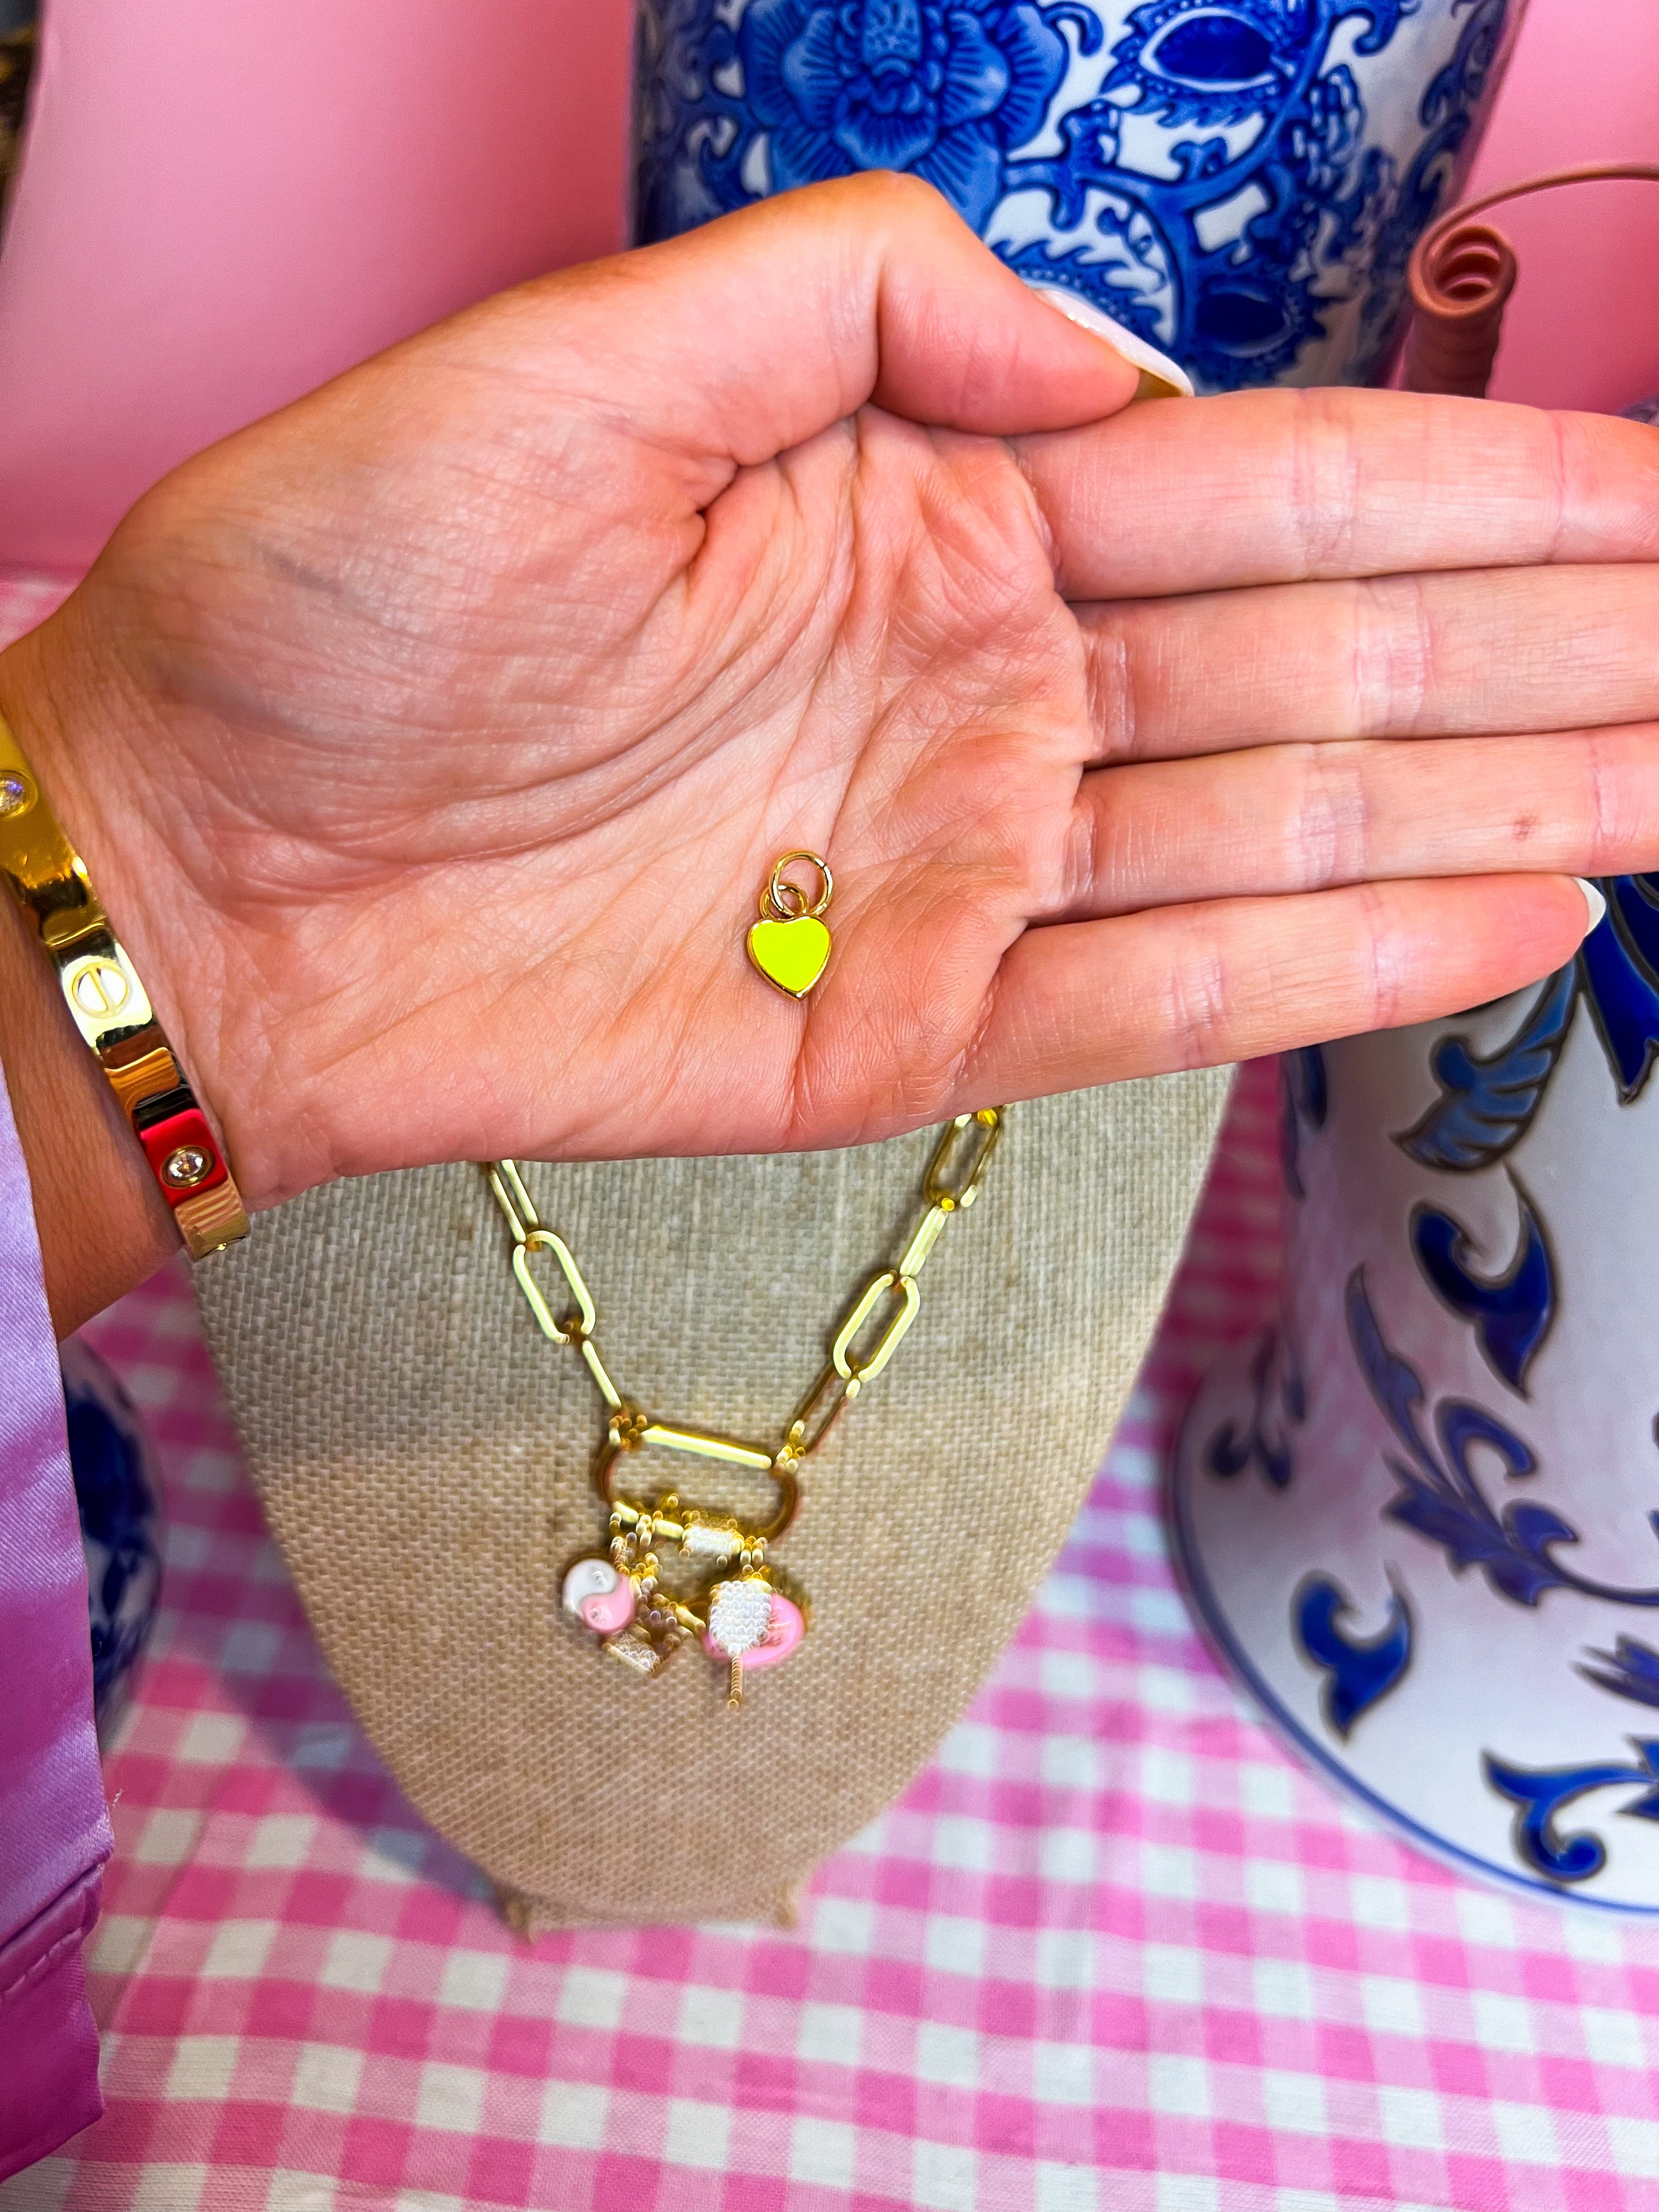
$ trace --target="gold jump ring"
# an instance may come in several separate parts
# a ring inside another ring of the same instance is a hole
[[[763,899],[763,916],[766,919],[769,902],[773,917],[784,920],[798,919],[803,913],[819,919],[828,908],[833,892],[833,878],[828,863],[817,854],[804,849],[786,853],[773,866]],[[817,870],[822,880],[822,893],[815,903],[807,907],[805,894],[797,885],[782,882],[783,871],[799,860]],[[784,894],[788,893],[797,903],[791,905]]]

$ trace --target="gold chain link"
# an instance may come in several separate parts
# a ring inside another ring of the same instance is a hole
[[[1007,1109],[991,1106],[957,1116],[943,1129],[923,1180],[924,1210],[900,1260],[871,1276],[846,1313],[833,1340],[830,1360],[798,1407],[775,1453],[724,1437],[651,1421],[618,1390],[604,1364],[594,1335],[599,1316],[592,1297],[569,1245],[542,1222],[514,1160],[483,1163],[489,1186],[512,1234],[512,1271],[538,1326],[550,1342],[579,1349],[608,1411],[610,1433],[594,1474],[607,1503],[615,1505],[609,1476],[617,1455],[646,1445],[772,1472],[784,1495],[779,1516],[764,1534],[774,1540],[793,1517],[796,1499],[794,1470],[824,1443],[844,1407],[886,1369],[915,1320],[921,1304],[920,1275],[951,1218],[972,1206],[1004,1128]],[[551,1254],[574,1305],[556,1316],[532,1263],[541,1254]],[[860,1340],[874,1326],[874,1340],[860,1349]]]

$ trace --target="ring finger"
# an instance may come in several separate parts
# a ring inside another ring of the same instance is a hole
[[[1525,872],[1587,875],[1636,872],[1659,866],[1659,725],[1533,737],[1288,744],[1199,759],[1127,764],[1085,775],[1076,799],[1066,880],[1047,921],[1075,921],[1209,899],[1311,891],[1395,878]]]
[[[1480,571],[1264,586],[1170,599],[1089,604],[1074,609],[1084,640],[1097,761],[1159,759],[1300,740],[1419,737],[1587,727],[1659,718],[1659,564]]]

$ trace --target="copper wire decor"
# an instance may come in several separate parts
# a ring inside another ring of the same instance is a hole
[[[1542,191],[1590,182],[1639,181],[1659,183],[1659,165],[1609,162],[1564,168],[1493,191],[1449,210],[1422,234],[1409,264],[1408,280],[1414,313],[1406,346],[1402,381],[1406,390],[1484,398],[1501,337],[1504,312],[1518,276],[1516,253],[1502,230],[1477,219],[1492,208]]]

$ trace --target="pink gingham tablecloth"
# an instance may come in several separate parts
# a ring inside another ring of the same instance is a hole
[[[1174,1591],[1157,1516],[1158,1474],[1181,1410],[1209,1357],[1269,1310],[1277,1259],[1272,1069],[1247,1068],[1163,1330],[1107,1464],[1027,1622],[933,1765],[881,1820],[818,1870],[797,1925],[573,1932],[525,1948],[496,1919],[477,1875],[422,1824],[368,1747],[324,1665],[246,1480],[181,1271],[166,1273],[88,1332],[123,1372],[161,1441],[171,1516],[165,1601],[142,1694],[106,1770],[117,1840],[88,1974],[103,2039],[104,2120],[0,2191],[1,2212],[1659,2212],[1659,1929],[1471,1889],[1373,1831],[1286,1759],[1216,1673]],[[0,583],[0,637],[46,614],[59,590]]]

